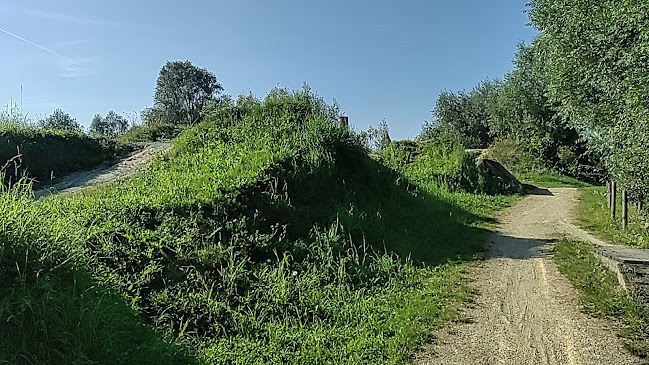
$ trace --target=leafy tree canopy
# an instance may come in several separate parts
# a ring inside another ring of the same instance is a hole
[[[477,86],[469,92],[460,91],[460,92],[443,91],[438,98],[434,109],[432,122],[425,124],[418,139],[429,139],[441,134],[454,137],[466,148],[485,148],[494,140],[489,125],[489,108],[501,87],[501,82],[494,80],[487,80]]]
[[[61,129],[81,132],[82,128],[78,121],[62,110],[57,108],[52,114],[41,120],[38,123],[41,128],[48,129]]]
[[[548,78],[548,95],[551,101],[558,105],[558,111],[572,122],[589,140],[592,146],[605,156],[604,160],[611,174],[634,194],[645,197],[649,197],[649,144],[647,138],[649,132],[649,55],[649,1],[621,0],[599,0],[587,1],[565,0],[533,0],[529,2],[531,22],[540,32],[538,43],[545,64],[544,68]]]
[[[98,114],[93,117],[90,127],[90,133],[94,135],[99,135],[111,138],[115,138],[123,134],[129,129],[129,123],[125,118],[111,109],[107,114],[105,118]]]
[[[153,107],[146,110],[143,114],[144,120],[148,123],[190,125],[197,123],[200,119],[202,110],[205,105],[216,100],[223,88],[214,74],[206,69],[196,67],[189,61],[175,61],[166,63],[161,69],[157,80]]]

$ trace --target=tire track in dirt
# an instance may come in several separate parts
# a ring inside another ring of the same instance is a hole
[[[590,240],[594,237],[571,224],[571,211],[576,204],[578,193],[575,188],[539,189],[504,212],[500,218],[497,231],[490,236],[487,245],[491,258],[479,264],[473,269],[472,276],[476,278],[473,285],[477,292],[475,302],[461,312],[469,323],[457,323],[437,333],[437,340],[415,359],[416,364],[641,364],[641,360],[627,352],[617,334],[613,324],[607,320],[590,317],[582,312],[577,290],[561,274],[550,256],[551,242],[560,236],[568,235]]]

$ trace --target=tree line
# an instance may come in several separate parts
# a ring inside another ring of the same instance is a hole
[[[587,180],[615,179],[637,199],[646,199],[649,195],[649,70],[649,1],[609,0],[580,1],[574,0],[532,0],[527,5],[531,23],[539,32],[530,45],[520,45],[514,59],[514,70],[500,79],[484,81],[468,92],[443,92],[438,98],[431,121],[425,124],[419,137],[425,139],[440,134],[453,135],[468,148],[482,148],[507,140],[515,144],[520,152],[533,158],[539,165]]]
[[[195,66],[189,61],[169,61],[161,69],[156,84],[153,106],[141,112],[142,126],[136,124],[137,117],[121,115],[110,109],[105,116],[95,114],[90,124],[88,133],[93,136],[101,136],[111,138],[118,138],[134,128],[142,128],[163,129],[167,127],[181,128],[195,124],[199,121],[204,107],[210,104],[218,104],[221,100],[220,95],[223,90],[215,75],[206,69]],[[0,123],[29,124],[45,129],[60,129],[84,133],[81,123],[59,107],[52,114],[33,122],[16,107],[12,106],[4,111],[0,112]],[[174,135],[165,135],[164,137],[170,138]]]

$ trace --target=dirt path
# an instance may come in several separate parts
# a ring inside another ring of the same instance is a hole
[[[476,279],[474,286],[478,294],[474,303],[463,313],[470,323],[458,323],[438,333],[438,340],[416,359],[415,364],[641,364],[642,362],[625,350],[612,324],[605,320],[592,318],[581,312],[576,289],[561,275],[549,254],[549,242],[558,236],[570,235],[604,244],[571,223],[570,213],[577,200],[577,191],[568,187],[537,191],[505,211],[501,217],[497,232],[489,237],[488,246],[491,257],[479,265],[472,274]]]
[[[53,194],[76,192],[91,186],[107,184],[119,180],[132,176],[140,169],[144,167],[152,160],[154,156],[166,151],[170,148],[170,144],[161,142],[147,143],[142,149],[133,153],[113,164],[103,164],[96,168],[90,171],[79,171],[62,178],[59,182],[50,187],[34,191],[34,195],[36,199]]]

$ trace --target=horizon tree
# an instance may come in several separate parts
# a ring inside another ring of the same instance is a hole
[[[53,113],[45,118],[40,120],[38,124],[41,128],[48,129],[60,129],[78,132],[82,132],[83,128],[77,120],[61,109],[57,107]]]
[[[190,61],[168,61],[161,69],[156,84],[153,107],[144,110],[142,114],[145,121],[150,124],[169,124],[192,125],[200,121],[202,108],[208,103],[216,101],[223,90],[215,75],[206,69],[194,66]]]

